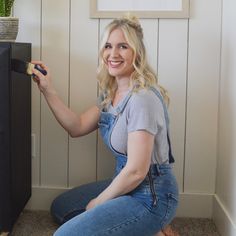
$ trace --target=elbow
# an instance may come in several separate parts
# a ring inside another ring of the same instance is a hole
[[[70,137],[72,138],[76,138],[82,136],[79,128],[77,127],[80,127],[80,124],[76,123],[72,123],[72,125],[71,123],[69,127],[68,125],[67,131]]]
[[[131,176],[132,175],[135,182],[140,183],[145,179],[147,173],[144,171],[139,170],[135,170],[131,172]]]
[[[69,136],[72,138],[76,138],[81,136],[79,133],[74,130],[70,130],[72,131],[68,131]]]
[[[135,179],[140,182],[142,182],[146,177],[148,170],[148,169],[142,166],[142,167],[127,166],[127,170],[133,177]]]
[[[144,174],[145,173],[140,173],[138,174],[137,175],[137,179],[139,183],[140,181],[140,183],[145,179],[146,175],[146,173]]]
[[[69,136],[72,138],[74,138],[79,137],[77,135],[71,132],[68,132]]]

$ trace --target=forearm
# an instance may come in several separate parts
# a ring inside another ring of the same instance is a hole
[[[115,178],[112,182],[97,198],[97,202],[102,203],[106,201],[128,193],[134,189],[142,182],[145,177],[146,176],[142,174],[144,173],[140,173],[133,171],[126,171],[124,168]]]
[[[45,98],[50,108],[54,115],[57,120],[61,125],[70,135],[74,137],[76,133],[77,135],[80,128],[80,118],[64,104],[57,94],[53,86],[52,85],[50,73],[49,68],[40,61],[32,61],[33,64],[38,65],[42,68],[47,72],[45,76],[38,70],[34,68],[32,70],[33,75],[34,73],[33,79],[37,84],[40,91],[41,91]]]
[[[72,111],[67,107],[59,97],[56,92],[57,91],[52,91],[43,93],[46,100],[50,108],[56,119],[60,124],[71,136],[75,136],[75,133],[76,131],[79,127],[79,117]]]

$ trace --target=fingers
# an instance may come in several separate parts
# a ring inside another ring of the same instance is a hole
[[[38,65],[40,65],[41,67],[45,66],[43,62],[42,61],[38,61],[34,60],[30,62],[33,64]]]
[[[34,68],[32,69],[33,75],[33,80],[38,83],[40,83],[41,80],[46,78],[45,77],[39,70],[38,70]]]
[[[45,76],[38,70],[34,68],[33,67],[32,71],[34,75],[40,79],[41,78]]]
[[[35,76],[32,76],[33,81],[37,83],[39,82],[39,78],[38,80]]]
[[[49,68],[41,61],[34,60],[30,62],[33,64],[38,65],[43,69],[47,71],[47,74],[49,72]]]

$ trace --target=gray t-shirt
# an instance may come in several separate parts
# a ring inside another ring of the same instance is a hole
[[[144,130],[155,136],[155,138],[151,161],[152,164],[159,163],[157,164],[169,163],[169,147],[167,139],[166,123],[165,119],[163,106],[162,103],[155,93],[152,90],[142,89],[139,91],[133,93],[121,115],[119,117],[115,125],[111,135],[111,144],[114,149],[120,153],[127,155],[127,151],[128,133],[133,131]],[[115,108],[110,104],[107,111],[111,113],[116,114]],[[117,106],[122,103],[125,98],[123,98]]]

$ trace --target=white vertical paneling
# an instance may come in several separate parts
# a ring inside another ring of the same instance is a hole
[[[69,65],[68,61],[69,59],[69,1],[59,0],[42,0],[42,57],[43,61],[50,67],[54,85],[63,101],[67,104],[68,102]],[[44,99],[42,100],[41,123],[41,180],[41,184],[49,186],[67,186],[68,154],[68,135],[59,125],[53,116]]]
[[[177,20],[179,21],[168,19],[169,20],[159,19],[159,54],[158,75],[160,83],[163,86],[168,90],[170,98],[169,115],[170,113],[170,133],[172,144],[173,154],[175,158],[175,166],[174,170],[179,184],[180,191],[182,190],[183,176],[184,152],[185,130],[185,115],[186,93],[186,79],[187,57],[187,40],[188,24],[187,20],[183,19]]]
[[[143,29],[144,38],[144,42],[146,49],[148,61],[153,70],[157,73],[157,69],[158,53],[158,20],[156,19],[143,19],[139,21]]]
[[[101,137],[99,133],[98,135],[98,139],[97,154],[97,179],[100,180],[104,179],[111,178],[114,173],[115,159],[111,153],[107,148],[103,142]],[[98,35],[99,42],[102,35],[107,24],[111,23],[111,19],[102,19],[104,20],[100,20],[100,35]]]
[[[17,42],[26,42],[32,44],[32,59],[36,60],[40,60],[40,50],[41,46],[40,41],[40,30],[41,0],[37,0],[33,1],[29,0],[15,0],[14,7],[14,15],[19,18],[19,32],[17,38]],[[32,160],[32,185],[39,185],[40,181],[39,179],[40,165],[40,122],[40,93],[36,84],[32,82],[32,131],[36,136],[35,144],[36,156]],[[26,6],[28,7],[21,7]]]
[[[89,9],[89,1],[85,0],[78,1],[76,0],[71,0],[71,39],[70,62],[70,104],[72,109],[78,113],[81,113],[89,107],[96,104],[97,92],[97,84],[96,75],[98,59],[97,51],[98,47],[98,20],[94,19],[89,19],[89,11],[84,9]],[[95,132],[77,139],[70,139],[69,160],[69,185],[72,186],[96,180],[96,151],[97,133]]]
[[[222,18],[222,41],[221,64],[220,100],[219,105],[219,122],[218,127],[219,131],[218,136],[218,157],[217,170],[216,193],[216,201],[215,201],[217,225],[223,235],[236,235],[236,173],[235,169],[236,165],[236,101],[236,46],[236,33],[235,28],[236,16],[235,12],[236,6],[236,1],[228,0],[223,1]],[[232,231],[228,230],[232,227]],[[227,225],[231,227],[224,227]]]
[[[220,52],[220,20],[221,0],[211,0],[209,1],[200,0],[196,1],[191,1],[191,6],[189,30],[189,46],[188,81],[187,121],[186,144],[185,182],[185,192],[203,192],[214,193],[215,185],[216,156],[217,134],[218,90],[219,70]]]

